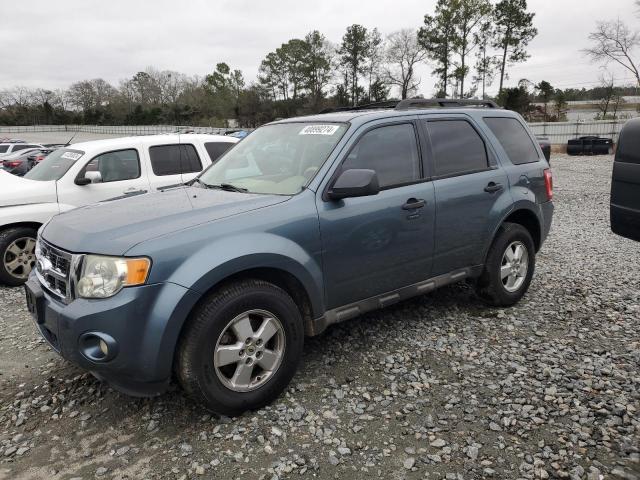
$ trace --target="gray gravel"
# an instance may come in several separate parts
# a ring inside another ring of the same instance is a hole
[[[611,157],[571,158],[553,158],[556,187],[556,215],[553,231],[538,260],[538,270],[529,293],[519,305],[509,310],[489,309],[477,301],[467,285],[454,286],[328,329],[324,335],[307,341],[302,367],[284,396],[268,408],[235,419],[215,417],[184,399],[177,388],[157,399],[132,399],[120,394],[58,358],[37,337],[26,313],[21,290],[0,288],[0,479],[141,478],[353,478],[503,479],[558,478],[597,480],[603,478],[640,479],[640,245],[611,235],[608,224],[608,198]]]

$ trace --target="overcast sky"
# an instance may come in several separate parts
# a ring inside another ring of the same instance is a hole
[[[242,70],[247,80],[254,80],[260,63],[266,54],[291,38],[300,38],[311,29],[319,29],[331,42],[338,43],[348,25],[355,23],[377,28],[385,35],[402,28],[419,28],[425,13],[433,13],[435,0],[369,0],[365,1],[327,0],[308,2],[297,0],[248,1],[160,0],[139,1],[135,0],[1,0],[3,21],[0,27],[0,89],[18,85],[30,87],[63,88],[78,80],[102,77],[114,85],[148,66],[178,71],[190,75],[206,75],[220,60]],[[621,18],[635,29],[640,29],[640,20],[634,13],[634,0],[529,0],[529,9],[537,13],[534,22],[540,33],[529,47],[531,58],[525,63],[511,69],[508,85],[515,85],[521,77],[537,82],[545,78],[558,88],[596,86],[601,72],[597,66],[591,65],[580,51],[588,44],[587,36],[598,20]],[[429,65],[421,68],[422,83],[420,93],[431,97],[434,83]],[[611,68],[620,83],[630,83],[631,77],[620,69]]]

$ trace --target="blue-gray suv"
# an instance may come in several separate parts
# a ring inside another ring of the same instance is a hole
[[[474,283],[480,299],[500,307],[514,305],[527,291],[534,272],[536,255],[548,233],[553,215],[551,171],[542,151],[520,116],[483,101],[406,100],[390,108],[362,108],[283,120],[258,128],[193,181],[164,191],[95,204],[59,215],[41,228],[36,249],[37,266],[26,285],[28,306],[44,339],[62,356],[131,395],[161,394],[173,376],[189,395],[213,411],[233,415],[265,405],[279,395],[293,377],[302,354],[304,337],[318,334],[333,324],[464,279]]]

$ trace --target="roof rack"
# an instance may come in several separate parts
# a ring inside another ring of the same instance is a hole
[[[468,99],[456,99],[438,98],[432,99],[414,98],[399,101],[394,108],[397,110],[402,110],[416,108],[424,108],[437,107],[444,108],[467,107],[496,108],[500,108],[496,103],[490,100]]]
[[[391,109],[402,110],[422,108],[462,108],[466,107],[489,108],[502,108],[491,100],[466,99],[433,98],[435,99],[414,98],[413,99],[382,101],[384,102],[376,102],[362,105],[345,107],[328,108],[321,111],[320,114],[329,113],[366,110],[377,109]]]
[[[376,109],[382,109],[387,108],[391,109],[395,108],[399,101],[397,100],[389,100],[391,101],[374,102],[367,104],[355,106],[342,107],[328,108],[321,111],[319,114],[351,111],[367,110]]]

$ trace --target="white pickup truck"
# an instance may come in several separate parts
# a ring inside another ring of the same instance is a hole
[[[201,134],[164,134],[150,136],[128,137],[78,143],[55,151],[22,178],[0,170],[0,284],[16,286],[25,282],[35,263],[35,241],[38,228],[55,215],[71,209],[125,195],[135,195],[161,189],[186,182],[194,178],[240,139],[228,136]]]

